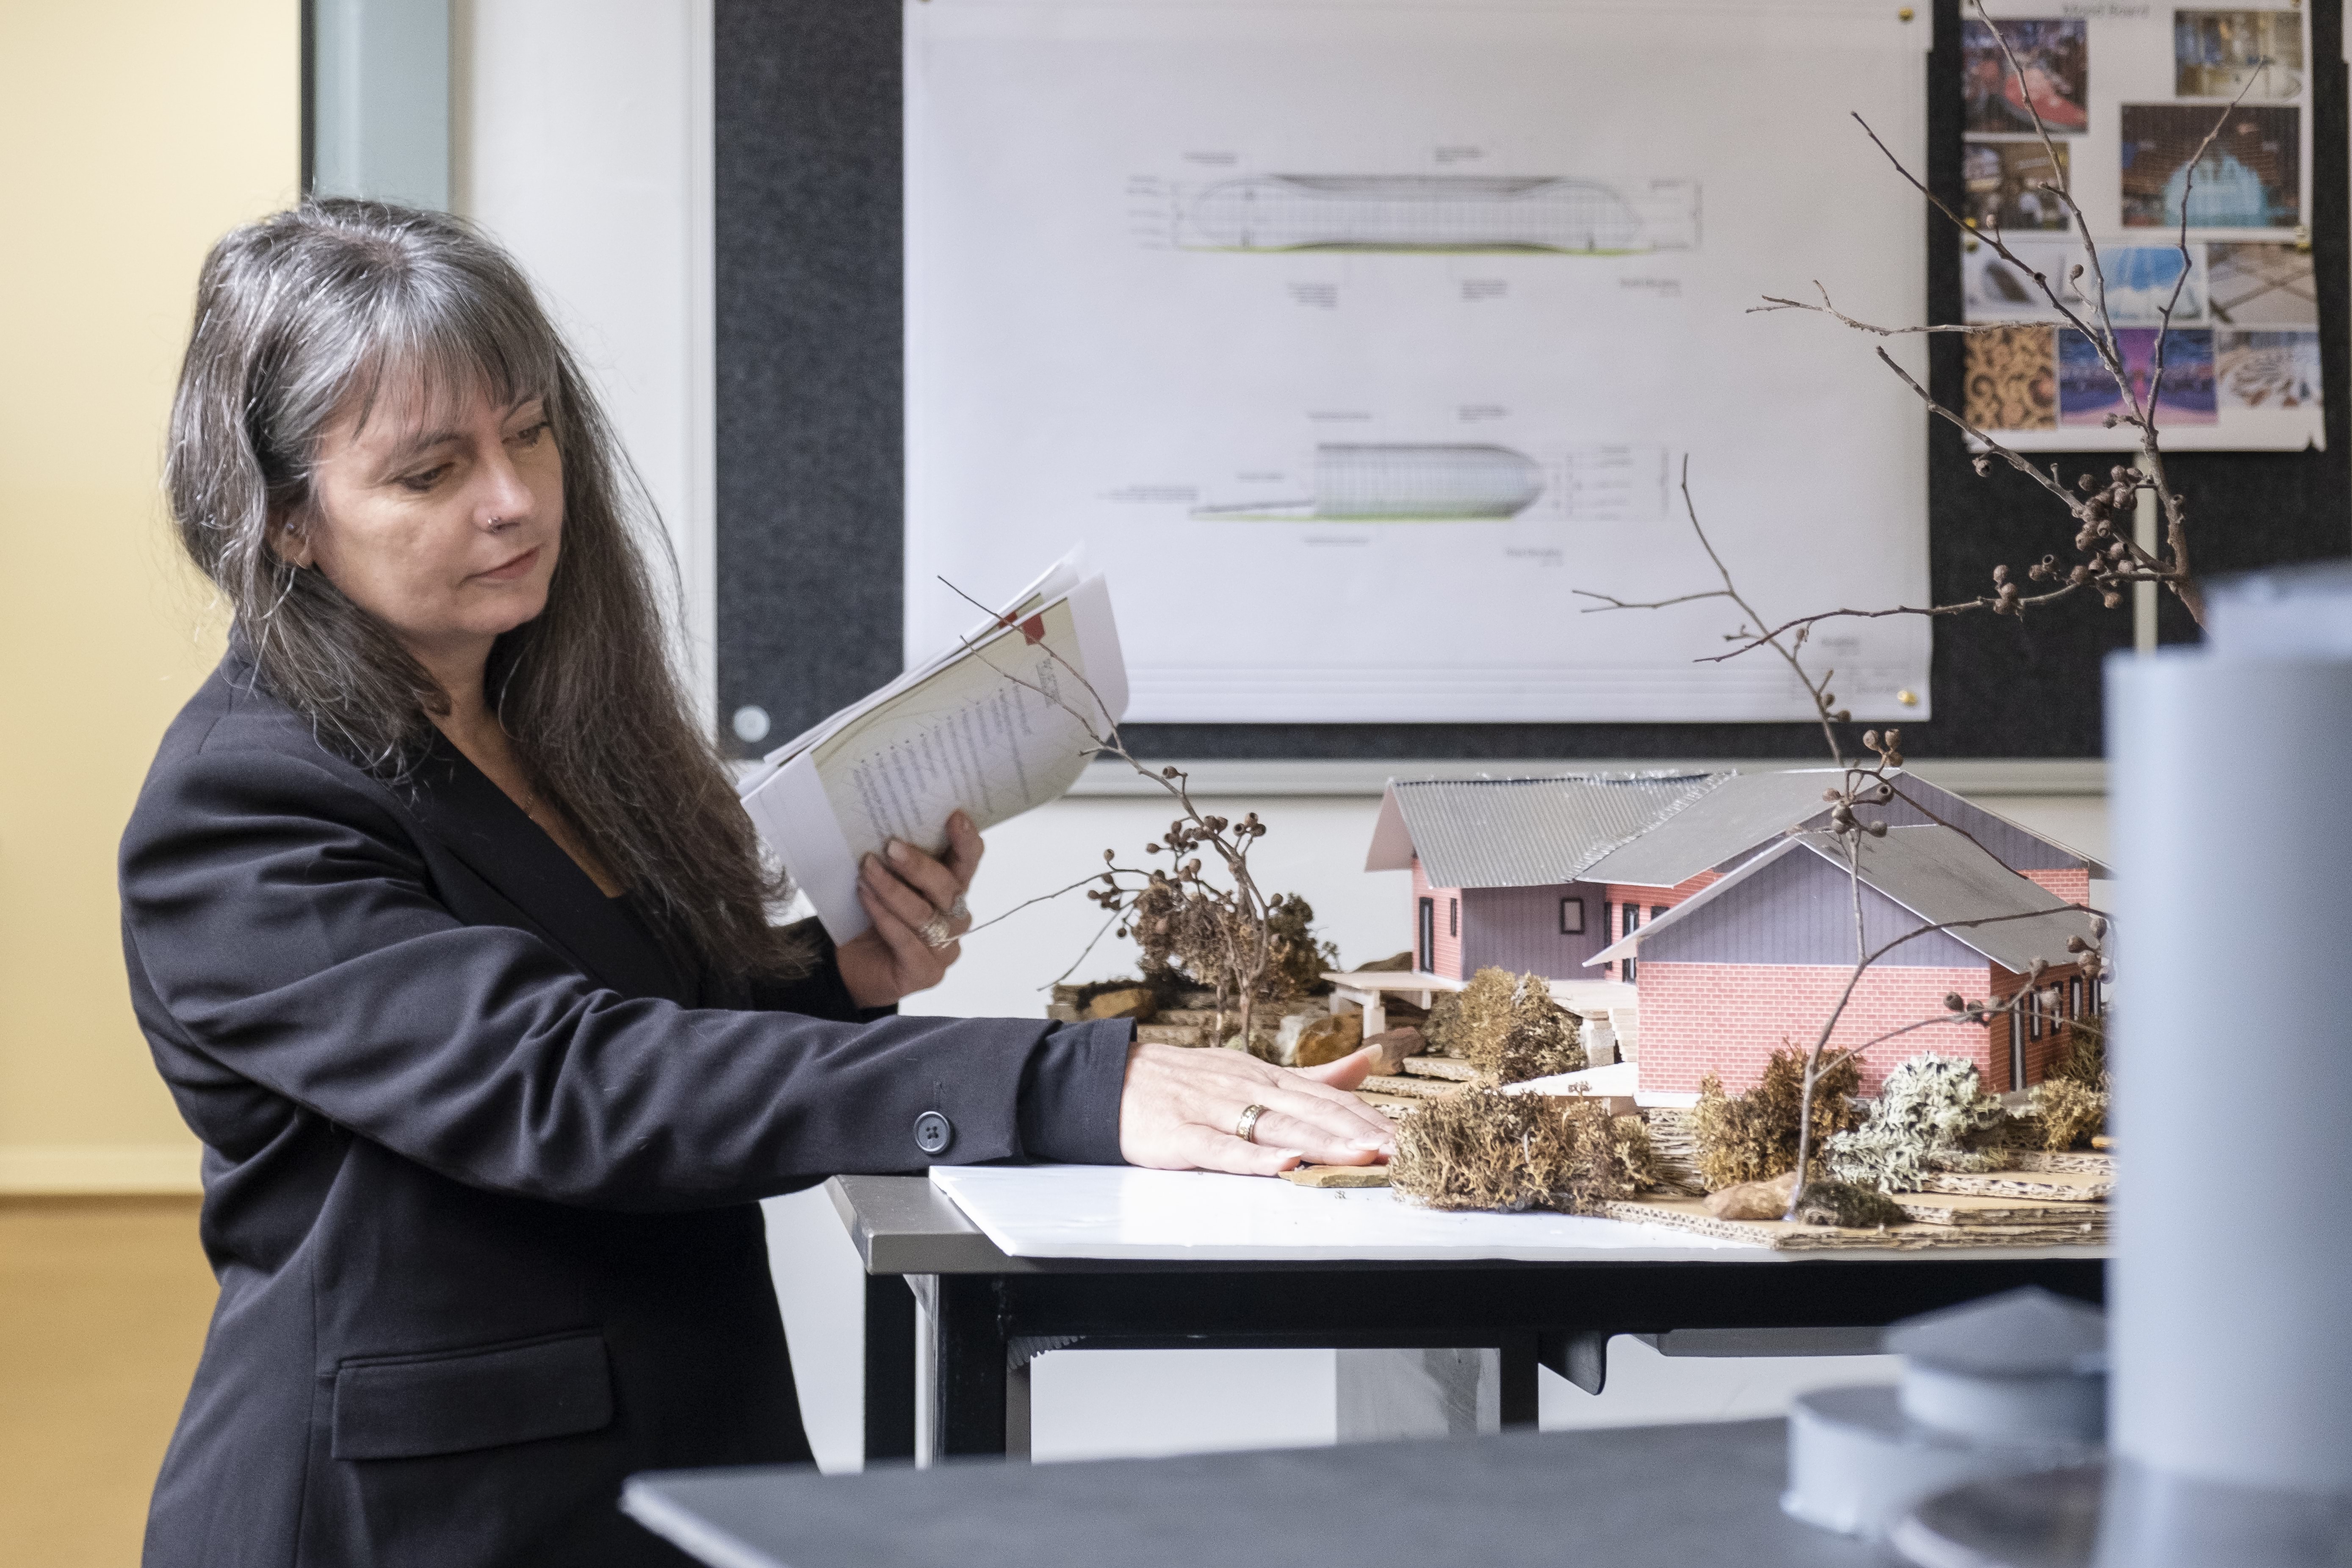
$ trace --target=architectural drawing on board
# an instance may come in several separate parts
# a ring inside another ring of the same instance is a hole
[[[1698,240],[1698,186],[1694,180],[1658,180],[1633,195],[1610,184],[1583,178],[1437,174],[1386,175],[1258,174],[1223,180],[1181,199],[1180,235],[1187,247],[1259,251],[1331,249],[1392,251],[1522,251],[1608,256],[1695,247]]]
[[[1317,448],[1313,498],[1194,508],[1192,516],[1204,519],[1256,520],[1345,520],[1364,521],[1495,521],[1513,519],[1535,502],[1546,489],[1543,470],[1535,460],[1508,447],[1481,444],[1325,444]]]

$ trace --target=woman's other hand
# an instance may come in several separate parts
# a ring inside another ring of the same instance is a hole
[[[867,855],[862,866],[857,895],[874,926],[837,950],[837,962],[849,995],[863,1008],[884,1006],[937,984],[960,955],[959,939],[972,924],[962,900],[985,848],[968,816],[959,809],[948,818],[948,849],[944,860],[894,839],[882,856]]]
[[[1120,1110],[1120,1152],[1130,1165],[1272,1175],[1299,1163],[1364,1164],[1386,1158],[1394,1151],[1394,1131],[1386,1118],[1348,1091],[1370,1071],[1370,1055],[1362,1051],[1324,1067],[1304,1069],[1278,1068],[1238,1050],[1144,1044],[1130,1047]],[[1246,1142],[1235,1131],[1245,1110],[1254,1104],[1264,1106]]]

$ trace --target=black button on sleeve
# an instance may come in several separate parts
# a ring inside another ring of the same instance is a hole
[[[945,1151],[952,1141],[954,1134],[952,1123],[944,1114],[931,1110],[918,1117],[914,1124],[914,1139],[919,1149],[927,1155],[937,1155]]]

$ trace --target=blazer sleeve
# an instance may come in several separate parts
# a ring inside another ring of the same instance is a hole
[[[320,763],[261,748],[186,753],[152,775],[123,842],[121,888],[128,952],[169,1027],[203,1057],[449,1178],[494,1190],[602,1208],[656,1210],[749,1201],[833,1173],[896,1172],[1022,1155],[1116,1163],[1118,1101],[1131,1027],[995,1019],[889,1018],[861,1024],[780,1012],[694,1009],[600,989],[538,935],[514,927],[463,924],[433,896],[425,864],[388,795]],[[949,1120],[950,1142],[929,1153],[916,1142],[916,1121],[936,1111]]]

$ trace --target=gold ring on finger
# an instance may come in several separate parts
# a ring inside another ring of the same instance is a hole
[[[917,929],[917,933],[928,947],[936,951],[949,946],[954,941],[946,918],[935,912]]]
[[[1246,1142],[1255,1142],[1255,1131],[1259,1121],[1268,1109],[1265,1104],[1251,1103],[1241,1112],[1234,1128],[1234,1136]]]

